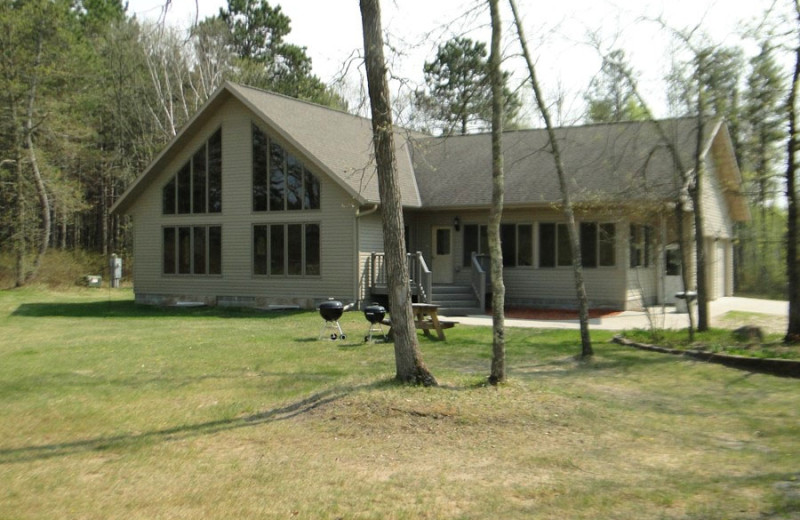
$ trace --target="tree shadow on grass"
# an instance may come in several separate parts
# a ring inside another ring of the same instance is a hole
[[[227,318],[276,318],[312,312],[308,311],[289,310],[269,311],[239,307],[170,307],[138,304],[133,300],[110,300],[103,301],[56,303],[25,303],[18,306],[11,314],[20,317],[54,317],[77,318],[154,318],[158,317],[171,318],[179,317],[184,318],[206,318],[210,317]]]
[[[184,425],[141,433],[128,433],[99,437],[68,442],[0,449],[0,465],[29,462],[90,452],[125,448],[136,446],[176,441],[238,429],[257,426],[291,419],[307,413],[317,408],[337,401],[355,392],[385,387],[394,383],[390,381],[377,381],[368,384],[338,387],[316,393],[287,405],[241,417]]]

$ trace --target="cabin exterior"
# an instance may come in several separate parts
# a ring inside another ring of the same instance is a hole
[[[134,217],[134,286],[137,302],[159,304],[182,302],[263,307],[288,305],[311,309],[330,296],[348,302],[369,302],[385,293],[381,219],[369,120],[241,85],[227,83],[219,89],[123,195],[111,210]],[[630,309],[673,300],[681,264],[693,274],[691,256],[681,263],[676,252],[675,199],[681,193],[673,161],[652,123],[637,122],[558,129],[579,223],[587,291],[592,307]],[[395,142],[404,211],[413,293],[418,300],[442,304],[449,313],[481,313],[486,299],[486,225],[491,195],[491,155],[488,134],[440,138],[397,129]],[[505,133],[506,197],[502,233],[508,306],[574,307],[574,285],[556,175],[543,130]],[[711,299],[732,294],[734,222],[749,218],[740,190],[741,180],[725,125],[718,120],[705,132],[703,197]],[[692,119],[662,121],[686,165],[692,165],[696,132]],[[690,211],[683,214],[687,231],[692,229]]]

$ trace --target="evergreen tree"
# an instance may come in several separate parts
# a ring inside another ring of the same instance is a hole
[[[424,64],[424,74],[426,89],[416,93],[416,106],[422,111],[429,114],[430,118],[438,122],[443,133],[447,135],[455,133],[466,134],[472,125],[481,129],[488,127],[491,121],[492,108],[492,96],[486,45],[464,37],[457,37],[440,46],[435,59]],[[503,73],[504,115],[505,121],[513,121],[520,107],[519,97],[508,88],[509,73]]]
[[[629,83],[619,70],[629,70],[624,50],[617,49],[605,56],[599,75],[593,79],[585,98],[587,105],[587,121],[592,123],[615,122],[646,119],[646,113],[634,95]]]

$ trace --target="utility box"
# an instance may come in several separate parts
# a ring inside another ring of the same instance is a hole
[[[119,288],[122,276],[122,258],[121,258],[115,254],[112,254],[109,261],[110,283],[111,288]]]

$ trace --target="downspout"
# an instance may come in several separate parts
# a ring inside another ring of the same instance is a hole
[[[354,265],[356,266],[354,280],[354,294],[357,306],[361,307],[357,304],[360,302],[361,292],[360,286],[361,282],[360,243],[360,237],[359,218],[370,215],[376,212],[380,206],[376,202],[372,207],[362,211],[359,205],[356,207],[354,223]]]

